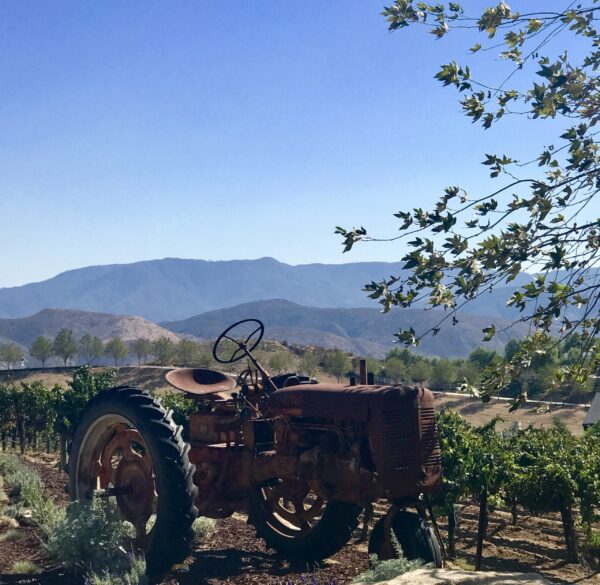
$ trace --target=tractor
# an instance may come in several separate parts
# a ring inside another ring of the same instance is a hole
[[[195,401],[195,411],[190,415],[185,436],[156,398],[136,388],[120,386],[100,393],[89,401],[74,435],[68,461],[70,499],[81,502],[95,497],[114,498],[121,516],[135,528],[132,546],[145,554],[148,576],[155,581],[188,556],[194,538],[193,523],[197,515],[220,519],[242,510],[268,547],[289,561],[315,562],[337,553],[352,537],[364,509],[383,499],[390,505],[371,531],[368,552],[386,560],[402,553],[409,559],[418,558],[441,567],[442,561],[439,536],[428,521],[427,495],[441,483],[441,463],[432,392],[419,386],[367,384],[366,369],[361,367],[361,379],[347,385],[324,383],[296,374],[271,376],[254,356],[265,332],[262,321],[247,318],[225,329],[213,345],[213,358],[223,365],[246,359],[248,367],[237,375],[204,368],[173,369],[166,374],[167,381]]]

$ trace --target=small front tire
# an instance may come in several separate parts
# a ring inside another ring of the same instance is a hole
[[[422,559],[425,563],[430,563],[439,568],[443,567],[443,562],[440,544],[437,538],[424,518],[415,513],[406,511],[400,511],[395,514],[391,527],[394,537],[402,548],[403,556],[410,560]],[[379,560],[386,560],[392,558],[398,558],[398,551],[393,546],[391,551],[385,545],[385,517],[378,520],[373,529],[369,541],[368,551],[370,556],[375,554]]]

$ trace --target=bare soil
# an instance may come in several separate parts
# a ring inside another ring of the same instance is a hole
[[[511,428],[515,425],[520,425],[524,428],[529,425],[544,427],[552,426],[556,422],[564,423],[573,434],[581,434],[583,430],[582,424],[589,407],[582,405],[542,404],[534,402],[524,404],[514,412],[509,412],[510,401],[493,398],[489,403],[483,403],[479,398],[450,394],[435,394],[436,409],[452,408],[464,417],[469,423],[479,426],[491,421],[495,417],[499,417],[498,429],[504,429]]]
[[[246,524],[244,514],[236,514],[231,518],[218,520],[216,533],[206,543],[200,544],[187,561],[187,571],[168,576],[161,585],[218,585],[227,584],[295,585],[316,583],[320,585],[347,584],[368,567],[367,544],[352,542],[331,558],[317,565],[291,565],[266,548],[261,540],[256,539],[253,527]],[[570,564],[565,562],[565,549],[560,518],[556,515],[533,517],[521,511],[517,527],[510,526],[510,513],[495,510],[491,515],[487,541],[484,551],[484,569],[503,571],[536,572],[557,583],[600,583],[600,573],[585,564]],[[0,582],[13,584],[22,583],[79,585],[44,555],[39,533],[33,528],[21,528],[26,534],[19,542],[0,542]],[[477,508],[469,504],[463,506],[459,513],[456,566],[468,567],[474,563],[475,542],[477,525]],[[61,504],[68,503],[64,487],[68,478],[56,468],[56,460],[46,455],[25,458],[42,475],[49,497]],[[14,561],[33,560],[45,571],[39,576],[18,576],[11,573]],[[376,516],[384,510],[377,505]],[[445,537],[445,526],[441,521],[440,526]]]

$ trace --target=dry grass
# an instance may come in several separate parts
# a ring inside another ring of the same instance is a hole
[[[16,574],[27,575],[38,575],[42,573],[42,569],[35,563],[31,561],[18,561],[13,564],[12,569],[12,573]]]
[[[7,532],[0,534],[0,542],[16,542],[25,538],[25,534],[22,530],[16,529],[9,529]]]

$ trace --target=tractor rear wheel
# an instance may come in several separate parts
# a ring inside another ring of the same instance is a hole
[[[249,492],[247,502],[248,519],[256,528],[257,536],[265,541],[267,545],[289,560],[317,561],[335,554],[349,541],[358,524],[362,508],[356,505],[340,502],[328,502],[316,495],[304,481],[280,480],[274,485],[254,488]]]
[[[170,415],[148,394],[131,387],[119,387],[102,392],[90,400],[82,416],[71,445],[68,466],[70,495],[72,500],[83,502],[97,496],[113,498],[122,517],[133,525],[135,532],[132,548],[145,554],[148,578],[156,581],[175,564],[183,561],[189,553],[194,537],[192,525],[197,513],[194,502],[197,489],[193,483],[194,466],[190,464],[188,456],[189,447],[181,439],[181,428],[175,425]]]
[[[405,511],[396,512],[391,524],[392,536],[392,547],[385,547],[385,517],[379,519],[373,528],[369,541],[368,550],[369,556],[375,555],[381,560],[386,560],[392,558],[398,558],[400,552],[394,545],[394,539],[401,547],[403,556],[410,560],[422,559],[426,563],[432,563],[435,567],[442,568],[442,555],[439,541],[424,518],[416,513]]]

